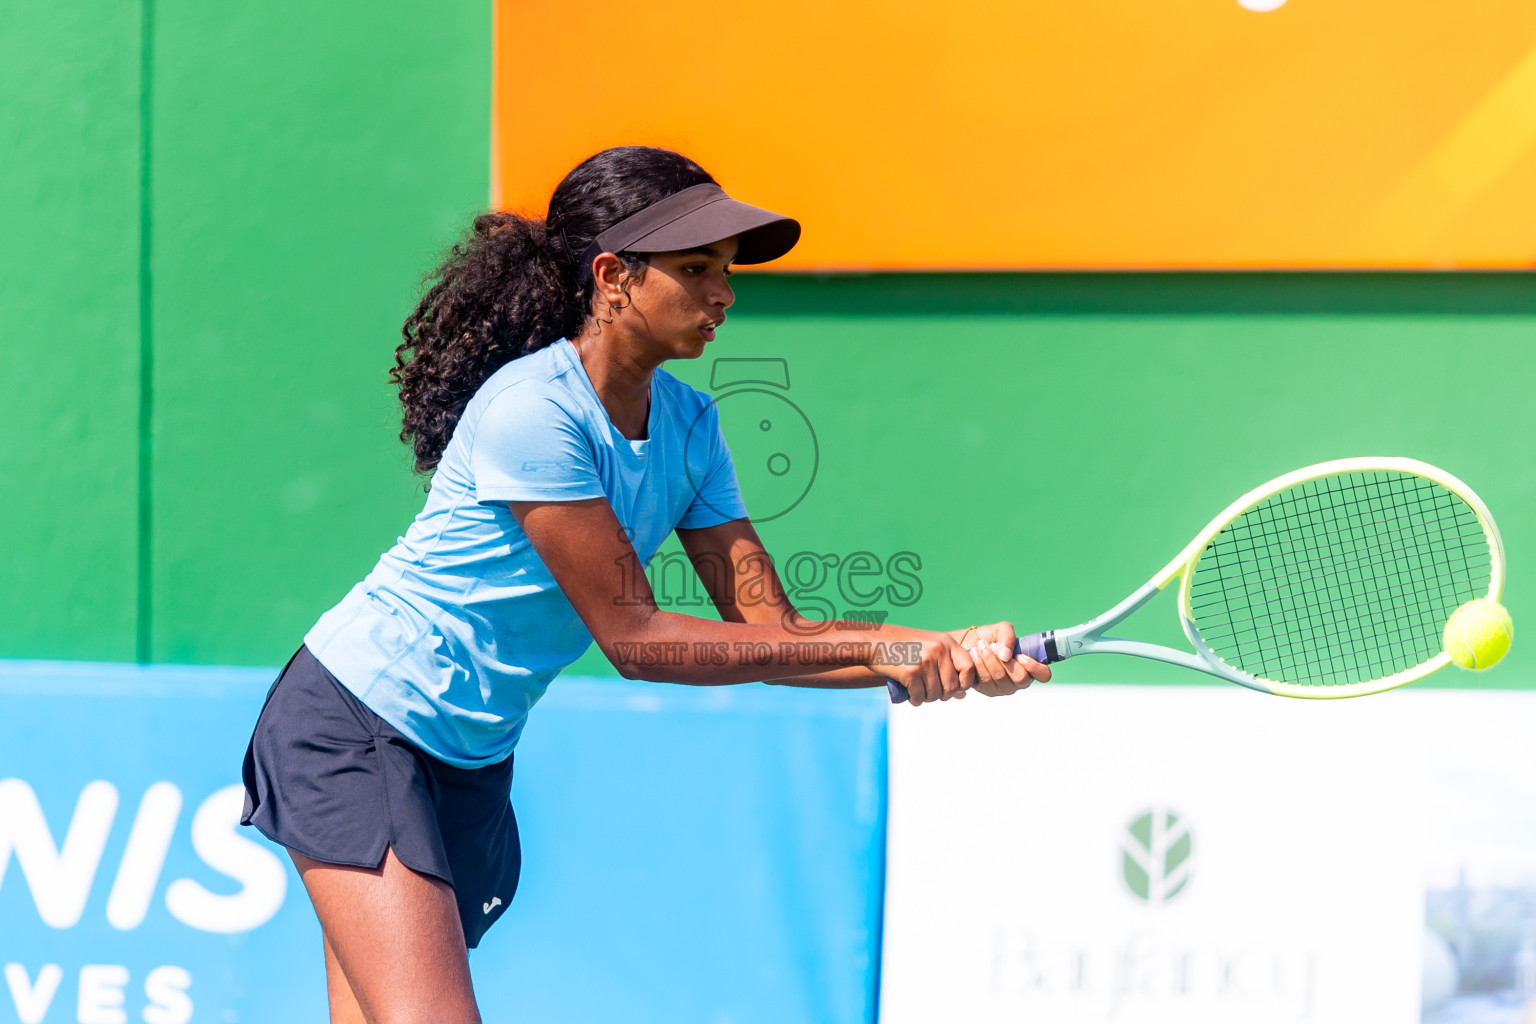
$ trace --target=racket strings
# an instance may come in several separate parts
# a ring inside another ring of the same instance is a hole
[[[1257,535],[1272,545],[1278,540],[1281,555],[1295,560],[1299,571],[1275,575],[1273,579],[1261,579],[1261,590],[1267,602],[1258,614],[1245,617],[1238,614],[1235,625],[1247,628],[1234,631],[1234,638],[1241,641],[1256,639],[1253,634],[1271,625],[1277,596],[1284,597],[1299,614],[1300,630],[1275,637],[1282,652],[1294,657],[1297,636],[1306,634],[1316,638],[1331,628],[1336,632],[1339,618],[1336,611],[1359,618],[1361,613],[1361,600],[1369,597],[1353,591],[1339,595],[1348,600],[1345,608],[1335,609],[1304,600],[1305,586],[1303,576],[1337,588],[1340,567],[1337,559],[1317,558],[1316,550],[1305,551],[1307,557],[1297,558],[1298,548],[1285,542],[1291,539],[1285,531],[1294,529],[1296,517],[1294,508],[1277,517],[1271,509],[1264,509],[1254,517]],[[1351,648],[1342,653],[1354,656],[1348,667],[1357,672],[1359,668],[1359,648]],[[1250,554],[1257,550],[1253,544],[1243,545],[1244,553]],[[1351,536],[1345,533],[1341,547],[1348,547]],[[1229,594],[1226,604],[1229,614],[1233,603]]]
[[[1260,613],[1234,625],[1247,628],[1248,635],[1236,639],[1253,640],[1253,633],[1273,624],[1275,595],[1290,600],[1302,629],[1276,637],[1279,649],[1293,659],[1306,636],[1316,640],[1340,633],[1339,624],[1351,620],[1398,626],[1406,620],[1384,620],[1380,603],[1371,601],[1385,589],[1401,588],[1401,559],[1397,559],[1384,576],[1386,586],[1339,588],[1344,562],[1328,555],[1359,548],[1362,537],[1357,507],[1354,521],[1344,520],[1349,528],[1333,538],[1333,551],[1310,543],[1301,548],[1291,542],[1301,512],[1316,512],[1315,502],[1304,502],[1302,508],[1262,508],[1252,517],[1256,535],[1272,547],[1278,539],[1280,554],[1294,560],[1298,571],[1276,575],[1271,585],[1259,588],[1267,600]],[[1332,596],[1341,601],[1337,606],[1306,600],[1305,576],[1334,589]],[[1348,661],[1345,667],[1358,676],[1363,665],[1364,647],[1350,645],[1337,652]],[[1376,512],[1391,511],[1390,519],[1401,519],[1407,505],[1399,488],[1394,499],[1385,504],[1376,501]],[[1415,542],[1410,555],[1436,554],[1437,549],[1425,544],[1421,531],[1410,531],[1404,536]],[[1387,629],[1383,642],[1402,645],[1404,629]],[[1360,572],[1355,582],[1383,579],[1381,572]],[[1359,483],[1354,481],[1349,497],[1359,499]],[[1242,545],[1242,553],[1251,555],[1257,548],[1252,544]],[[1232,540],[1241,541],[1240,532],[1234,531]]]
[[[1281,491],[1249,508],[1217,534],[1200,557],[1190,589],[1191,610],[1199,637],[1226,663],[1263,679],[1331,687],[1378,679],[1418,665],[1440,653],[1444,623],[1459,605],[1485,593],[1492,573],[1492,554],[1477,514],[1456,494],[1429,479],[1395,471],[1364,471],[1322,477]]]
[[[1342,600],[1341,605],[1332,607],[1307,601],[1300,602],[1302,629],[1280,639],[1279,650],[1294,661],[1303,640],[1310,634],[1311,640],[1338,641],[1342,632],[1347,642],[1331,652],[1346,676],[1370,677],[1372,647],[1409,647],[1416,632],[1428,642],[1438,629],[1419,628],[1414,616],[1399,614],[1396,619],[1389,617],[1390,607],[1378,599],[1384,590],[1418,599],[1408,603],[1419,619],[1434,615],[1425,606],[1426,590],[1405,587],[1402,570],[1405,563],[1401,556],[1380,572],[1381,565],[1368,563],[1364,572],[1358,573],[1355,588],[1338,588],[1340,574],[1336,559],[1302,559],[1302,565],[1316,575],[1321,566],[1321,583],[1334,588],[1331,597]],[[1412,541],[1412,547],[1405,551],[1399,543],[1399,555],[1409,555],[1408,567],[1416,555],[1420,560],[1427,551],[1433,564],[1441,552],[1417,527],[1417,519],[1408,519],[1408,531],[1400,531],[1391,539]],[[1403,512],[1412,510],[1401,488],[1394,488],[1387,503],[1375,502],[1377,513],[1393,525],[1402,526]],[[1352,621],[1373,627],[1379,641],[1373,645],[1359,643],[1358,630],[1340,630],[1341,625]],[[1362,537],[1357,521],[1342,536],[1344,548],[1359,548]],[[1260,515],[1261,533],[1274,535],[1273,524]],[[1295,595],[1302,584],[1293,578],[1286,581],[1288,595]],[[1349,488],[1351,498],[1359,498],[1360,485],[1356,480]],[[1359,586],[1361,580],[1368,580],[1377,585]],[[1418,659],[1407,656],[1409,664],[1416,664]],[[1263,623],[1250,623],[1250,629]]]

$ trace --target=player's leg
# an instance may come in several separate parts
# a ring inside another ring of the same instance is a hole
[[[292,856],[314,905],[328,943],[328,981],[335,1024],[356,1019],[334,1015],[339,1008],[349,1013],[355,1007],[368,1024],[478,1024],[480,1019],[473,994],[461,922],[452,888],[442,881],[410,870],[389,850],[379,868],[369,869],[321,863],[293,852]],[[341,980],[330,977],[331,957],[340,968]],[[338,993],[338,981],[344,982],[345,993]]]
[[[367,1021],[329,942],[322,931],[324,948],[330,1024],[367,1024]]]

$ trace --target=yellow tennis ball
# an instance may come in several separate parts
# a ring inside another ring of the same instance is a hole
[[[1488,599],[1475,599],[1460,606],[1446,623],[1443,637],[1445,650],[1455,664],[1466,669],[1483,670],[1491,667],[1504,657],[1509,649],[1512,638],[1512,622],[1508,611],[1498,602]]]

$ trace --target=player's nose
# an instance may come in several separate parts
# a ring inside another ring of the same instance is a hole
[[[735,298],[734,290],[722,273],[719,278],[716,286],[712,290],[710,296],[710,303],[718,308],[720,317],[724,318],[724,310],[734,304]]]

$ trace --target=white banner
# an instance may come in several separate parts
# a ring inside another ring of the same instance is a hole
[[[891,794],[881,1020],[884,1024],[1016,1022],[1162,1024],[1409,1024],[1470,1021],[1524,1024],[1536,968],[1536,693],[1398,691],[1363,700],[1316,702],[1278,699],[1234,688],[1044,685],[1011,699],[894,708],[891,723]],[[1505,909],[1477,913],[1478,900]]]

